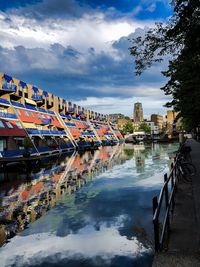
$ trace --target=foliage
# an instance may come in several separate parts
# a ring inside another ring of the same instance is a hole
[[[133,133],[134,129],[133,124],[132,122],[127,122],[123,128],[122,132],[125,133]]]
[[[141,130],[145,132],[146,133],[151,133],[151,129],[149,125],[148,124],[144,122],[144,123],[141,124],[139,128],[139,130]]]
[[[157,23],[154,28],[149,29],[144,36],[138,36],[132,40],[133,45],[130,49],[131,55],[135,57],[136,70],[136,74],[139,75],[146,69],[152,66],[156,62],[160,62],[166,58],[166,56],[170,57],[168,69],[162,73],[169,80],[162,89],[166,95],[172,95],[172,101],[165,104],[168,107],[173,107],[176,111],[180,111],[180,115],[186,120],[190,128],[194,128],[200,124],[200,72],[200,0],[176,0],[173,4],[173,15],[165,26],[161,23]]]

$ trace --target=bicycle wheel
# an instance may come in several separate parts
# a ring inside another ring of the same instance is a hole
[[[178,182],[182,181],[183,179],[184,172],[181,165],[179,164],[177,164],[177,174]]]
[[[184,181],[187,182],[192,182],[192,175],[193,177],[196,173],[196,169],[195,166],[191,163],[182,163],[182,166],[181,164],[183,171],[184,175],[183,176]]]

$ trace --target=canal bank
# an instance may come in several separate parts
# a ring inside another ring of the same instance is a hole
[[[97,267],[102,266],[111,267],[126,266],[151,267],[153,258],[152,239],[152,213],[151,200],[153,196],[159,192],[162,185],[162,178],[164,173],[169,170],[170,160],[177,149],[177,144],[153,144],[149,146],[139,145],[135,146],[125,144],[117,147],[105,147],[93,153],[89,152],[76,155],[71,162],[71,167],[63,165],[69,163],[70,159],[63,160],[59,165],[47,166],[30,174],[29,177],[18,177],[17,171],[11,176],[15,179],[10,179],[8,184],[4,181],[1,191],[1,213],[4,206],[5,212],[4,222],[0,225],[6,229],[6,233],[11,232],[8,241],[0,249],[1,265],[21,267],[46,266],[78,266]],[[81,172],[83,179],[74,180]],[[15,212],[11,210],[16,203],[18,207]],[[15,197],[20,195],[22,197],[21,201]]]
[[[156,254],[154,260],[153,267],[165,267],[169,266],[174,267],[181,266],[185,267],[192,266],[200,267],[200,253],[199,255],[200,247],[200,208],[200,178],[200,143],[194,140],[188,140],[186,143],[192,148],[191,155],[192,162],[196,169],[196,174],[192,178],[191,182],[187,183],[181,180],[178,184],[177,192],[175,198],[175,206],[173,218],[172,223],[170,229],[170,235],[168,247],[164,252]]]

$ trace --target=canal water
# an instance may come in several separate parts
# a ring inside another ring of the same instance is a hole
[[[35,266],[48,267],[54,266],[83,267],[121,267],[138,266],[142,267],[151,266],[153,257],[152,204],[152,197],[158,194],[163,182],[163,174],[169,170],[170,161],[178,147],[178,144],[168,144],[136,145],[125,144],[112,147],[103,147],[96,151],[81,154],[63,155],[59,158],[45,159],[27,166],[11,166],[6,170],[0,172],[0,266],[25,267]]]

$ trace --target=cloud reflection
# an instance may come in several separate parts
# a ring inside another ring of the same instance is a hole
[[[67,258],[69,260],[73,258],[78,259],[90,258],[91,260],[95,260],[97,256],[109,263],[109,261],[116,256],[120,257],[121,256],[133,258],[141,256],[145,253],[150,253],[150,249],[143,246],[136,238],[128,239],[124,236],[120,235],[116,227],[111,227],[109,228],[104,225],[97,230],[91,226],[87,226],[79,230],[78,234],[70,234],[64,237],[59,237],[54,234],[56,233],[49,233],[35,234],[27,236],[16,236],[12,243],[7,244],[2,250],[1,257],[1,266],[9,266],[13,265],[17,267],[27,266],[40,264],[43,262],[48,262],[53,263]]]

